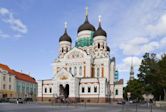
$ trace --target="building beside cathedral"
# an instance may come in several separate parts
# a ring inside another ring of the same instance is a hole
[[[101,16],[99,19],[99,25],[97,29],[89,22],[88,17],[88,12],[86,9],[86,15],[85,20],[83,24],[79,26],[77,33],[77,40],[72,48],[72,40],[67,31],[67,27],[65,24],[65,30],[63,35],[59,39],[59,55],[52,64],[53,68],[53,78],[46,80],[38,80],[38,101],[56,101],[58,98],[63,97],[72,101],[100,103],[109,102],[112,100],[123,100],[123,79],[119,80],[115,77],[116,64],[115,57],[110,56],[110,49],[107,42],[108,39],[106,31],[102,28],[101,21]]]
[[[3,98],[33,98],[31,99],[36,100],[37,92],[37,83],[35,79],[27,74],[20,72],[16,71],[12,69],[6,65],[0,63],[0,99]]]

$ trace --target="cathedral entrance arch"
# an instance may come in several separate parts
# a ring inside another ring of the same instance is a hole
[[[62,97],[68,98],[69,96],[69,84],[66,84],[65,87],[61,84],[59,86],[59,96]]]

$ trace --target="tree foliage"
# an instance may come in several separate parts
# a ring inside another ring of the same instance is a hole
[[[141,64],[139,68],[138,79],[132,80],[134,81],[129,81],[127,87],[126,86],[125,91],[131,92],[131,95],[133,99],[138,98],[136,97],[141,98],[142,94],[153,94],[155,99],[157,100],[164,99],[166,100],[166,54],[164,54],[159,60],[156,56],[156,54],[152,53],[145,53],[145,55],[143,57]],[[165,99],[164,97],[165,95]]]
[[[127,92],[130,92],[131,94],[131,95],[130,99],[134,100],[135,99],[142,99],[142,95],[143,91],[144,91],[143,86],[141,82],[142,81],[140,81],[136,79],[132,80],[130,80],[127,84],[126,88],[124,90],[124,95],[126,96],[124,96],[127,100]]]

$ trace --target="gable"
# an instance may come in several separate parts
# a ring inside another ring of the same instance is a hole
[[[74,48],[67,53],[66,54],[64,57],[64,59],[74,59],[85,58],[87,56],[86,52],[80,49],[75,47],[76,48]]]
[[[67,71],[63,68],[62,68],[55,77],[56,80],[61,80],[61,81],[73,79],[73,78],[72,74]]]

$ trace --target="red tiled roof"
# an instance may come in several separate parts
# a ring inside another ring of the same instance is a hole
[[[1,68],[7,71],[12,75],[15,75],[16,77],[16,79],[26,81],[26,82],[37,83],[35,79],[26,74],[20,72],[10,69],[7,65],[1,64],[0,63],[0,68]]]

